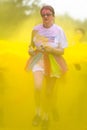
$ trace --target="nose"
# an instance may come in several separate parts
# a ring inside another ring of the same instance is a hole
[[[46,13],[44,16],[44,17],[48,17]]]

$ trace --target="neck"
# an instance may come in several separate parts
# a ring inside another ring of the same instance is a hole
[[[44,24],[42,25],[46,28],[50,28],[53,24],[53,23],[49,24]]]

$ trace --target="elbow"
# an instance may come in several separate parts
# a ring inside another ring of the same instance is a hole
[[[64,55],[64,50],[65,49],[61,50],[61,55]]]
[[[62,51],[62,55],[64,55],[64,51]]]

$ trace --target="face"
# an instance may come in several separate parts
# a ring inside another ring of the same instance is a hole
[[[54,17],[52,13],[49,9],[43,9],[41,13],[42,18],[43,22],[43,25],[49,27],[53,24],[54,20]]]

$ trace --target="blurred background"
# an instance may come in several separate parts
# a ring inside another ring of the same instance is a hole
[[[63,1],[57,0],[58,1],[44,0],[45,1],[37,0],[0,0],[0,130],[26,130],[31,129],[29,130],[37,129],[37,130],[41,129],[40,127],[34,128],[32,125],[32,118],[34,115],[34,109],[35,105],[34,98],[34,93],[32,73],[25,72],[26,63],[29,57],[28,52],[28,47],[30,43],[32,28],[36,25],[42,22],[40,16],[39,11],[42,5],[49,4],[53,6],[56,12],[55,23],[62,27],[66,35],[68,43],[68,48],[65,49],[64,57],[67,63],[68,67],[68,71],[64,78],[59,79],[56,84],[57,88],[57,105],[59,114],[59,118],[58,122],[51,121],[51,125],[49,129],[52,130],[55,128],[55,130],[87,130],[87,22],[86,11],[87,13],[86,6],[86,0],[75,2],[74,0],[69,1],[67,0]]]

